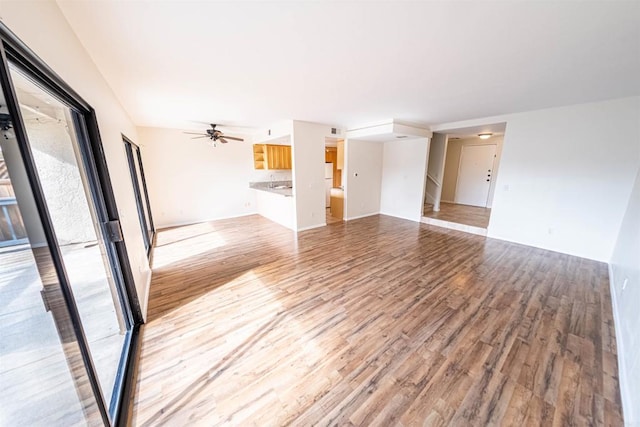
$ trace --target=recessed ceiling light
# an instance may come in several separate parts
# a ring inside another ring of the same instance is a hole
[[[478,134],[478,136],[480,139],[487,139],[491,137],[492,135],[492,133],[482,133]]]

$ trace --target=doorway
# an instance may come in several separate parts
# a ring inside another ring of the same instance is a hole
[[[0,25],[0,149],[2,161],[3,204],[9,206],[4,219],[12,222],[0,228],[9,232],[0,251],[0,343],[0,382],[4,387],[0,397],[1,419],[7,424],[44,425],[115,425],[122,414],[126,375],[131,365],[132,345],[142,319],[133,282],[93,110],[4,27]]]
[[[471,128],[453,129],[434,133],[431,143],[426,181],[423,221],[435,225],[486,235],[490,220],[492,204],[504,136],[506,129],[506,123],[496,123]]]
[[[325,140],[325,195],[326,221],[327,225],[339,223],[343,221],[344,213],[344,191],[342,183],[342,178],[344,166],[344,141],[336,138],[326,137]]]

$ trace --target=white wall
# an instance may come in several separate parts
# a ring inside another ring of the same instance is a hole
[[[383,156],[380,207],[380,213],[419,222],[422,215],[423,199],[425,187],[425,176],[428,158],[429,138],[418,138],[420,139],[390,141],[383,144]]]
[[[638,141],[640,130],[640,96],[614,100],[443,124],[432,127],[437,132],[492,123],[507,123],[488,236],[592,259],[609,262],[640,160],[640,148]]]
[[[296,211],[296,228],[298,231],[326,225],[325,204],[326,193],[324,175],[325,153],[325,137],[331,135],[329,126],[313,123],[298,121],[293,121],[293,146],[292,150],[293,162],[293,174]]]
[[[293,132],[293,120],[283,120],[269,124],[267,127],[259,129],[253,133],[253,138],[255,143],[278,143],[277,139],[287,138],[291,136]]]
[[[447,134],[434,133],[429,146],[427,173],[442,185],[444,171],[447,143]],[[425,202],[434,204],[434,209],[439,211],[439,206],[437,206],[441,196],[442,187],[435,183],[430,179],[426,179],[425,198]]]
[[[253,150],[251,141],[246,136],[244,142],[231,141],[226,144],[218,143],[216,147],[211,146],[206,139],[193,139],[181,130],[153,128],[138,128],[139,141],[133,141],[142,144],[142,155],[154,223],[159,228],[251,214],[256,212],[256,198],[254,190],[249,188],[249,182],[262,176],[255,173],[253,166]]]
[[[383,154],[384,143],[345,139],[345,167],[343,184],[345,188],[345,220],[353,219],[376,214],[380,212],[380,205],[382,174]]]
[[[640,128],[640,97],[621,100],[564,107],[514,115],[508,119],[500,170],[488,235],[596,260],[609,261],[630,193],[637,168],[640,163],[640,148],[638,144]]]
[[[610,263],[611,271],[611,286],[614,309],[620,378],[621,394],[624,412],[624,418],[627,425],[640,425],[640,313],[637,306],[640,301],[640,168],[636,175],[635,182],[618,236],[613,255]],[[640,140],[636,140],[640,145]]]
[[[137,136],[135,127],[80,42],[53,0],[34,2],[0,2],[0,16],[5,24],[59,75],[95,109],[105,154],[120,215],[122,227],[136,286],[142,305],[143,311],[146,311],[146,299],[150,277],[150,271],[141,230],[139,225],[132,184],[123,147],[121,133],[125,134],[135,141]]]
[[[67,122],[58,122],[51,119],[24,119],[33,155],[51,219],[54,225],[57,240],[60,245],[96,241],[96,233],[79,169],[82,160],[76,157],[71,137],[66,127]]]
[[[435,133],[431,139],[428,158],[428,173],[441,183],[444,170],[444,163],[447,135],[445,134]]]
[[[257,170],[253,169],[251,174],[249,178],[250,182],[260,182],[281,181],[292,181],[293,177],[292,170]]]

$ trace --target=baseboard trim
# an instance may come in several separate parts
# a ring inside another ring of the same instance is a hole
[[[257,211],[253,212],[235,215],[232,216],[218,217],[206,219],[200,219],[182,222],[177,222],[165,224],[161,224],[157,226],[157,230],[160,230],[168,228],[191,225],[213,221],[231,219],[254,215],[258,215]]]
[[[629,412],[632,407],[632,399],[626,383],[627,379],[627,365],[623,355],[627,354],[624,351],[624,344],[620,332],[619,332],[622,326],[619,316],[617,297],[615,290],[615,276],[611,263],[607,263],[609,276],[610,291],[612,303],[612,308],[614,323],[614,328],[616,340],[617,357],[618,367],[618,375],[620,390],[623,415],[625,421],[625,425],[632,425],[631,414]]]
[[[326,226],[327,225],[326,221],[325,223],[322,223],[314,225],[301,228],[300,228],[296,231],[300,232],[309,230]]]
[[[488,232],[487,237],[508,242],[536,248],[549,251],[560,253],[567,255],[599,262],[607,264],[608,260],[606,259],[593,257],[588,255],[570,251],[564,250],[560,248],[557,248],[524,240],[516,239],[506,236],[500,234],[496,234],[491,228],[488,228]]]
[[[378,215],[381,213],[379,212],[373,212],[375,213],[370,213],[352,217],[346,217],[345,216],[344,221],[347,221],[359,219],[376,215]]]
[[[419,219],[413,218],[411,218],[406,216],[402,216],[382,211],[378,214],[401,219],[402,219],[414,222],[421,222],[421,216],[416,217]]]

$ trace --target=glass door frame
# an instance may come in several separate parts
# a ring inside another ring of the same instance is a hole
[[[147,256],[150,257],[156,232],[153,220],[143,165],[142,160],[140,147],[123,134],[122,138],[125,145],[125,149],[132,181],[139,219],[142,228],[143,236],[145,240],[147,252]],[[141,189],[136,169],[136,162],[139,170],[142,187]],[[148,215],[148,222],[145,214],[145,208]]]
[[[22,158],[64,298],[87,372],[88,378],[105,425],[126,425],[133,386],[134,366],[139,346],[139,332],[143,319],[141,307],[137,293],[126,247],[119,224],[119,215],[101,140],[95,110],[4,25],[0,21],[0,86],[3,91]],[[116,278],[120,299],[130,328],[130,333],[123,350],[112,398],[110,402],[105,402],[84,331],[65,268],[34,161],[16,94],[9,71],[9,61],[69,106],[74,120],[83,165],[98,219],[102,226],[102,233],[109,243],[109,259],[121,279]]]

